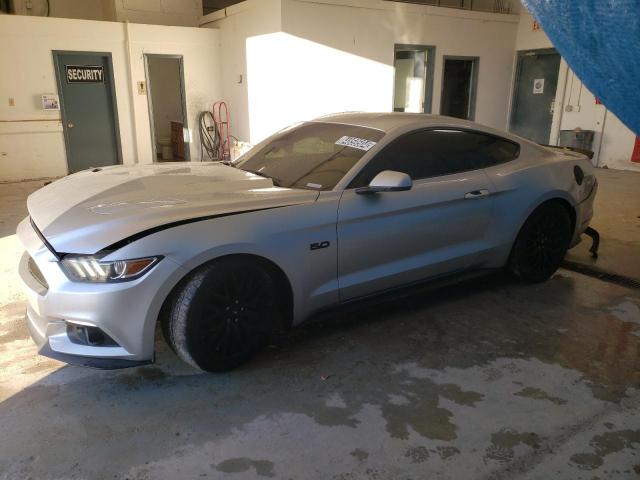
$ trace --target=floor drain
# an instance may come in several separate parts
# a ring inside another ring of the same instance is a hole
[[[562,268],[601,280],[610,283],[634,289],[640,289],[640,280],[616,274],[602,270],[594,266],[586,265],[571,261],[565,260],[562,264]]]

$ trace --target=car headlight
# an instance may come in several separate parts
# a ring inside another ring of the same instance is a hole
[[[78,282],[101,283],[113,283],[134,280],[141,277],[154,267],[162,258],[158,256],[137,259],[109,261],[102,261],[101,258],[93,256],[67,256],[61,262],[62,269],[66,275],[71,281]]]

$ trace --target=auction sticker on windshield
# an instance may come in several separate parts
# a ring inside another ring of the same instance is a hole
[[[334,144],[349,147],[365,151],[368,151],[376,145],[376,142],[371,141],[355,137],[343,136]]]

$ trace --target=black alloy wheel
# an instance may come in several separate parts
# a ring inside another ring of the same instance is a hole
[[[559,267],[565,256],[571,240],[571,220],[565,207],[557,202],[549,202],[544,204],[535,211],[525,223],[520,232],[513,248],[509,264],[510,270],[519,278],[528,282],[541,282],[547,280]]]
[[[174,350],[184,360],[206,371],[225,371],[235,368],[246,361],[269,340],[270,335],[279,320],[275,284],[270,275],[260,266],[250,259],[232,257],[214,262],[196,270],[177,293],[166,323],[165,334]]]

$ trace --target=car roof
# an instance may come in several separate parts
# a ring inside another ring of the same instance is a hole
[[[407,130],[434,127],[464,128],[497,136],[520,144],[521,148],[525,145],[543,154],[558,154],[545,147],[517,135],[480,124],[475,122],[447,116],[419,113],[389,112],[376,113],[360,112],[346,112],[323,116],[313,120],[314,122],[331,123],[358,126],[380,130],[386,134],[398,129]]]
[[[378,129],[387,132],[402,127],[414,126],[418,127],[439,126],[449,126],[470,128],[487,131],[493,130],[473,122],[456,118],[432,114],[390,112],[382,113],[346,112],[344,113],[334,114],[321,117],[313,121],[319,122],[354,125]]]

